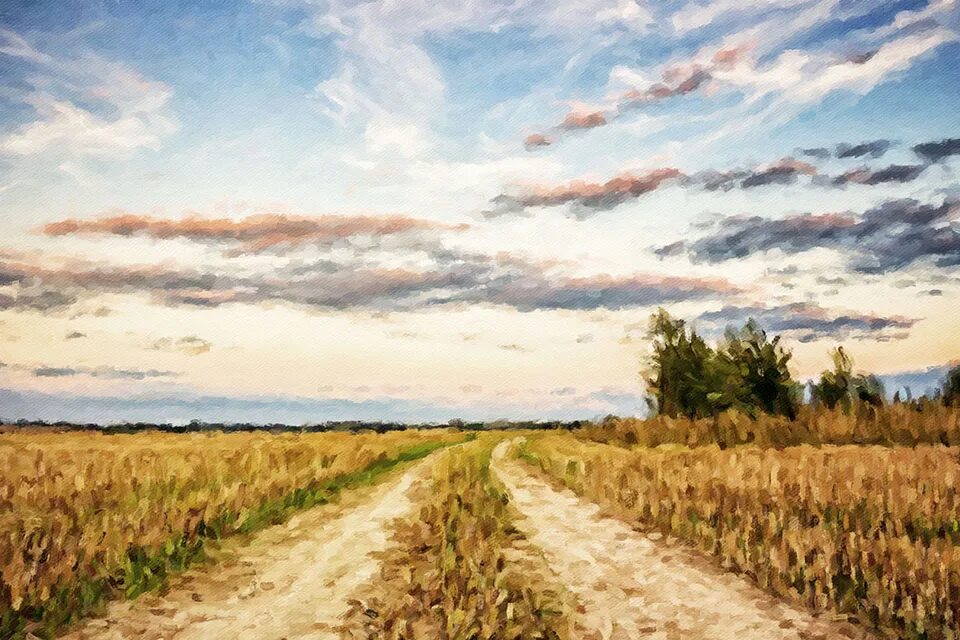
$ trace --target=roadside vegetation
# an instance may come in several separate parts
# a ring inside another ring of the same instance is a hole
[[[566,639],[569,631],[571,602],[562,585],[558,585],[540,555],[512,525],[513,517],[506,493],[489,471],[491,451],[504,434],[490,434],[473,443],[444,452],[432,470],[432,479],[421,498],[420,517],[395,523],[394,547],[385,553],[379,580],[373,581],[368,590],[355,601],[344,630],[346,638],[386,640],[428,638],[455,640],[494,638],[501,640],[533,640]]]
[[[451,431],[344,434],[275,435],[259,433],[102,435],[94,433],[13,432],[0,434],[0,639],[32,635],[45,638],[81,617],[102,611],[106,600],[117,597],[131,598],[162,586],[169,575],[205,558],[205,547],[228,535],[250,532],[283,521],[295,511],[332,501],[345,489],[370,483],[398,464],[421,458],[438,448],[464,439],[464,435]]]
[[[723,450],[714,445],[692,448],[669,446],[629,449],[587,442],[572,435],[548,435],[531,438],[522,457],[574,491],[636,526],[686,540],[718,559],[725,568],[747,574],[760,586],[780,596],[817,610],[847,614],[867,625],[889,630],[897,637],[932,640],[957,638],[960,628],[960,449],[937,446],[900,447],[848,446],[771,448],[744,446]]]

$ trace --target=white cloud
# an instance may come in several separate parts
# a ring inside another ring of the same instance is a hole
[[[32,47],[24,38],[13,32],[0,30],[0,54],[15,57],[33,64],[37,72],[25,79],[33,87],[17,97],[32,108],[36,118],[0,136],[0,153],[15,156],[29,156],[51,152],[58,155],[103,156],[125,153],[141,147],[157,147],[164,137],[176,131],[177,125],[167,107],[173,91],[165,84],[148,79],[129,67],[88,53],[76,58],[55,58]]]
[[[508,5],[477,0],[442,0],[436,1],[412,0],[404,2],[332,2],[322,8],[311,2],[301,4],[311,14],[303,26],[306,31],[324,37],[332,35],[338,38],[341,65],[333,76],[317,84],[315,91],[321,111],[342,125],[354,123],[364,126],[372,121],[389,117],[401,128],[405,122],[432,123],[445,115],[446,91],[441,72],[422,42],[426,36],[451,36],[461,31],[495,32],[509,25],[526,25],[540,33],[566,35],[589,47],[591,40],[585,36],[607,29],[622,27],[635,32],[644,32],[654,20],[645,4],[636,0],[590,0],[586,2],[559,5],[541,0],[522,0]]]
[[[794,8],[806,4],[810,4],[811,0],[770,0],[756,4],[745,3],[740,0],[716,0],[705,3],[689,2],[671,16],[671,22],[675,30],[681,34],[708,26],[719,18],[728,14],[752,12],[761,13],[788,8]]]
[[[939,29],[935,31],[905,36],[881,45],[868,61],[861,63],[839,60],[831,53],[809,53],[797,50],[784,51],[769,67],[761,68],[750,65],[741,65],[714,75],[723,82],[749,91],[748,101],[754,102],[769,94],[776,94],[784,101],[797,104],[817,103],[833,91],[844,89],[861,94],[867,93],[894,73],[909,68],[914,60],[946,42],[956,39],[955,34]]]
[[[0,140],[0,151],[13,155],[31,155],[41,153],[53,148],[62,149],[66,148],[78,155],[106,155],[121,151],[127,151],[143,146],[156,146],[159,142],[159,132],[153,129],[148,121],[138,114],[126,114],[114,119],[102,118],[67,101],[59,101],[46,94],[33,94],[27,101],[34,109],[39,119],[21,127]]]

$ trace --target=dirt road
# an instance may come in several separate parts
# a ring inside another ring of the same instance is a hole
[[[379,563],[371,554],[387,547],[391,520],[414,512],[408,492],[427,476],[436,456],[431,456],[380,486],[348,492],[340,504],[321,506],[298,515],[286,523],[262,531],[246,544],[237,544],[224,563],[191,571],[175,579],[166,595],[147,594],[134,601],[112,603],[105,619],[92,620],[65,637],[74,640],[135,638],[147,640],[207,640],[223,638],[246,640],[317,639],[339,638],[336,629],[354,591],[377,573]]]
[[[592,631],[587,637],[609,639],[646,638],[661,640],[746,640],[871,638],[853,625],[816,619],[810,613],[778,601],[739,576],[719,570],[705,556],[680,545],[673,545],[636,531],[620,521],[601,516],[599,506],[582,500],[568,490],[558,491],[530,472],[524,464],[506,456],[509,443],[503,442],[494,451],[493,469],[503,483],[523,518],[516,524],[543,553],[562,583],[579,598],[583,613],[580,623]]]

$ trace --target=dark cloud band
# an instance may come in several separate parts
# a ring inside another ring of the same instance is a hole
[[[901,269],[921,259],[930,259],[939,267],[960,265],[960,232],[947,223],[954,219],[960,209],[960,202],[949,198],[940,205],[922,204],[912,199],[889,201],[868,210],[859,216],[848,214],[795,215],[779,219],[770,219],[759,217],[732,217],[722,220],[711,234],[690,243],[665,245],[656,251],[660,256],[675,255],[685,249],[695,262],[718,262],[745,257],[775,249],[790,254],[822,247],[840,250],[850,254],[853,269],[866,273],[879,273]]]

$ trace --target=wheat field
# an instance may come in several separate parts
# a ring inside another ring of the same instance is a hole
[[[402,458],[422,456],[438,446],[463,437],[453,433],[406,431],[386,434],[288,434],[246,433],[176,434],[153,432],[134,434],[11,432],[0,434],[0,609],[3,613],[0,637],[12,634],[26,618],[52,628],[99,606],[105,596],[116,591],[129,598],[159,585],[167,572],[182,568],[202,556],[204,541],[277,523],[293,511],[328,501],[347,483],[360,481]]]
[[[324,521],[350,517],[339,531],[340,560],[350,563],[350,522],[365,524],[364,543],[378,549],[365,563],[376,570],[347,593],[327,584],[343,609],[322,627],[338,638],[557,639],[594,637],[593,623],[623,637],[659,627],[642,616],[659,605],[631,580],[645,574],[643,550],[657,534],[702,555],[705,564],[678,565],[677,571],[700,575],[717,601],[736,600],[735,590],[754,589],[753,600],[769,597],[787,610],[766,636],[759,631],[766,609],[747,613],[743,637],[873,637],[946,640],[960,635],[960,448],[936,441],[954,442],[957,411],[941,410],[926,414],[891,406],[881,412],[855,414],[809,413],[783,429],[779,419],[721,415],[716,420],[608,420],[567,431],[499,431],[474,434],[448,429],[347,433],[106,433],[11,429],[0,435],[0,638],[54,637],[75,629],[79,639],[108,637],[86,629],[84,619],[106,619],[161,639],[174,611],[182,611],[183,624],[212,616],[211,610],[190,610],[218,596],[192,585],[226,541],[240,551],[273,530],[285,531],[268,553],[295,556]],[[401,480],[410,506],[390,517],[375,515],[397,498],[375,498]],[[269,588],[288,599],[322,597],[295,583]],[[588,525],[610,530],[624,525],[633,530],[607,542],[589,538]],[[246,611],[257,620],[260,599],[248,595],[221,610]],[[702,624],[683,601],[671,628]],[[541,546],[545,539],[570,557],[571,575]],[[250,588],[237,576],[236,593],[258,593],[266,579],[257,577]],[[544,507],[569,530],[545,531]],[[353,512],[322,511],[347,495]],[[728,584],[710,573],[709,565],[741,582]],[[618,599],[648,604],[627,609],[617,614]],[[325,538],[310,539],[322,559]],[[299,513],[317,513],[302,524],[292,524]],[[293,560],[286,572],[311,572]],[[580,585],[581,571],[598,576]],[[535,502],[550,493],[553,507]],[[129,602],[119,615],[111,603]],[[492,452],[502,456],[493,471]]]

